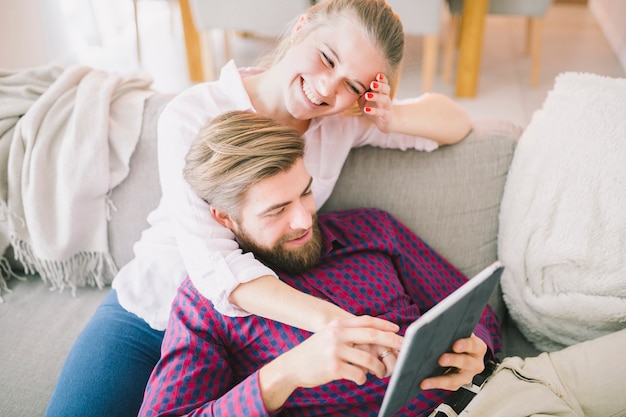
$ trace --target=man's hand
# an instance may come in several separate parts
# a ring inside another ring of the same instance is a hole
[[[377,345],[385,349],[398,350],[402,344],[403,338],[397,334],[398,326],[388,321],[368,316],[361,316],[353,318],[338,320],[332,322],[299,345],[281,355],[263,367],[259,373],[262,394],[268,410],[275,410],[282,406],[291,393],[297,388],[315,387],[335,380],[346,379],[361,385],[366,381],[367,373],[371,373],[381,378],[385,376],[387,372],[385,365],[374,352],[361,349],[358,345]]]
[[[463,385],[471,382],[474,376],[478,374],[484,370],[484,357],[487,351],[487,345],[479,338],[472,333],[471,338],[460,339],[455,342],[453,346],[453,353],[445,353],[439,359],[439,365],[443,367],[453,368],[455,371],[448,372],[441,376],[424,379],[420,385],[421,389],[444,389],[453,391],[457,390]]]
[[[375,356],[384,364],[385,368],[385,372],[383,377],[387,377],[391,376],[397,362],[399,351],[395,349],[391,349],[384,346],[376,345],[355,345],[355,347],[368,352]]]

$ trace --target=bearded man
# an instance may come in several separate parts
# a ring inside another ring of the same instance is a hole
[[[321,214],[318,219],[311,189],[312,179],[303,163],[304,141],[296,130],[254,113],[237,111],[217,117],[204,127],[189,151],[184,172],[187,181],[198,195],[208,203],[213,216],[219,223],[233,232],[241,249],[258,258],[277,272],[280,279],[301,291],[331,302],[351,313],[354,317],[334,321],[314,333],[257,316],[229,317],[219,314],[189,277],[183,282],[174,301],[162,348],[162,357],[149,380],[140,415],[222,415],[262,416],[275,414],[377,416],[404,332],[407,326],[467,280],[462,274],[390,214],[376,209],[361,209]],[[399,416],[427,415],[457,389],[483,370],[485,362],[492,359],[501,346],[499,324],[490,308],[486,308],[471,337],[456,341],[452,352],[441,355],[440,364],[457,371],[424,380],[421,385],[425,390],[400,411]]]

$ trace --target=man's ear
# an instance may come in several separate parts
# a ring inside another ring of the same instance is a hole
[[[214,207],[210,207],[210,210],[212,215],[218,223],[219,223],[223,226],[228,228],[232,230],[234,230],[235,226],[235,224],[231,217],[226,213]]]

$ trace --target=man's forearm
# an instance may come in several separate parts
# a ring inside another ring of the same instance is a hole
[[[277,410],[282,407],[289,397],[297,387],[291,380],[288,370],[282,368],[280,356],[276,359],[262,367],[259,371],[259,383],[261,391],[261,396],[268,411],[272,412]]]

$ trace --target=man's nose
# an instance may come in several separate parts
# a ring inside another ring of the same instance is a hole
[[[303,204],[300,202],[294,206],[293,214],[291,222],[291,227],[293,230],[308,229],[312,226],[312,219],[313,217],[311,211]]]

